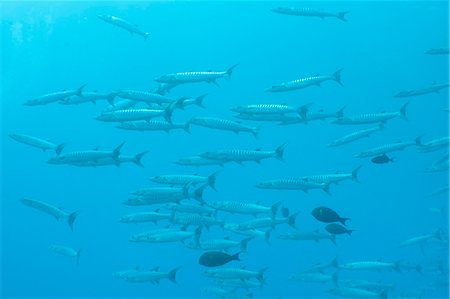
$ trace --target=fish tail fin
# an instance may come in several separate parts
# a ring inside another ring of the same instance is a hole
[[[63,150],[67,143],[61,143],[63,144],[59,144],[56,148],[55,151],[57,155],[61,155],[60,154]]]
[[[334,234],[332,234],[330,238],[330,241],[335,245],[337,245],[336,240],[336,235]]]
[[[76,264],[79,265],[79,260],[81,252],[81,247],[77,252],[76,260]]]
[[[401,260],[394,262],[394,264],[393,269],[397,272],[401,273],[401,264],[402,266],[401,262],[402,264]]]
[[[298,111],[299,115],[305,122],[305,124],[307,120],[307,116],[310,106],[313,104],[309,103],[304,105],[303,105],[298,108]]]
[[[330,262],[331,267],[338,268],[339,266],[338,259],[337,255],[331,262],[331,264]]]
[[[439,228],[435,230],[433,235],[436,239],[441,240],[442,240],[442,229]]]
[[[344,107],[340,108],[335,114],[336,119],[337,118],[341,118],[344,117],[344,111],[346,107],[345,105]]]
[[[352,236],[352,233],[356,230],[347,230],[347,234],[350,236]]]
[[[242,252],[246,253],[247,251],[248,246],[248,242],[254,238],[252,237],[248,237],[250,238],[243,239],[240,243],[240,248]]]
[[[324,192],[331,196],[330,189],[330,183],[328,183],[324,185],[323,190]]]
[[[77,89],[77,91],[76,95],[81,97],[83,96],[82,94],[84,87],[89,83],[86,83],[84,84]]]
[[[234,69],[234,68],[238,66],[238,64],[235,64],[233,65],[229,68],[227,69],[226,73],[229,79],[230,78],[231,78],[232,73]]]
[[[339,271],[335,271],[332,276],[332,280],[334,285],[337,287],[338,287],[339,281]]]
[[[208,184],[213,190],[217,191],[216,187],[215,186],[217,175],[218,175],[220,171],[216,171],[218,172],[215,172],[208,177]]]
[[[270,242],[270,238],[272,230],[273,229],[268,229],[264,234],[264,238],[267,244],[270,245],[271,245]]]
[[[174,104],[174,108],[181,109],[179,110],[184,110],[184,102],[188,99],[190,98],[188,97],[182,97],[178,99],[177,99]]]
[[[347,22],[347,19],[345,19],[345,15],[349,13],[349,11],[342,11],[344,12],[339,12],[336,17],[341,20],[345,22]]]
[[[182,267],[177,267],[175,268],[169,272],[168,279],[175,284],[179,284],[178,283],[176,280],[176,275],[179,270]]]
[[[123,142],[119,145],[113,150],[112,157],[114,159],[117,166],[121,166],[120,165],[118,158],[120,156],[121,150],[121,149],[125,143],[126,142]]]
[[[194,191],[194,199],[200,202],[200,203],[204,203],[203,197],[203,193],[205,189],[210,185],[206,184],[198,188]]]
[[[207,108],[203,105],[203,101],[204,99],[207,95],[208,94],[205,94],[201,95],[195,98],[195,104],[200,107],[203,108]]]
[[[190,127],[190,123],[188,120],[184,125],[183,127],[184,131],[190,134],[191,134]]]
[[[354,181],[359,183],[360,182],[358,178],[358,173],[359,171],[362,166],[361,164],[360,166],[359,166],[352,171],[352,180],[354,180]]]
[[[339,85],[343,86],[342,82],[341,81],[341,73],[343,69],[344,68],[342,68],[338,70],[334,73],[333,73],[332,77],[333,75],[333,80],[337,82]]]
[[[288,225],[289,225],[294,228],[296,228],[296,218],[299,213],[300,212],[297,212],[288,217]]]
[[[74,212],[70,214],[69,213],[68,220],[68,224],[71,230],[73,231],[73,225],[77,217],[81,211],[76,211]]]
[[[133,162],[137,165],[141,167],[145,167],[144,166],[141,162],[142,157],[150,151],[145,151],[137,154],[136,154],[134,159]]]
[[[170,123],[172,123],[172,119],[171,119],[176,105],[176,101],[175,103],[171,103],[165,110],[164,115],[165,120]]]
[[[261,129],[261,125],[258,125],[258,126],[252,129],[252,133],[256,139],[257,137],[258,139],[259,135]]]
[[[425,134],[423,134],[421,135],[417,137],[416,137],[414,141],[415,141],[416,146],[422,146],[423,144],[421,139],[422,139]]]
[[[404,120],[408,120],[406,116],[406,109],[410,102],[409,100],[408,102],[407,102],[401,107],[399,111],[400,115],[400,117],[404,119]]]
[[[286,144],[285,142],[284,144],[283,144],[276,148],[275,153],[276,153],[275,157],[279,160],[284,162],[284,158],[283,157]]]
[[[380,298],[383,299],[387,299],[387,295],[388,289],[384,289],[380,294]]]
[[[237,253],[232,255],[231,258],[231,260],[241,261],[239,257],[239,256],[241,252],[237,252]]]
[[[264,274],[266,270],[267,272],[268,267],[265,267],[258,271],[258,275],[257,278],[261,283],[264,279]]]
[[[284,201],[279,201],[277,202],[271,206],[271,217],[274,218],[275,218],[276,215],[279,207],[282,203]]]
[[[116,93],[114,92],[110,92],[112,93],[109,93],[107,97],[107,101],[111,106],[115,106],[114,103],[114,99],[115,101]]]

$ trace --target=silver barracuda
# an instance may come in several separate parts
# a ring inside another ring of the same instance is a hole
[[[108,101],[108,103],[113,104],[116,96],[116,93],[112,92],[108,93],[103,93],[94,91],[92,92],[84,92],[83,91],[81,95],[73,95],[69,97],[63,99],[58,102],[59,104],[66,105],[76,105],[91,102],[95,104],[97,102],[95,101],[104,100]]]
[[[221,268],[219,269],[215,269],[207,270],[203,273],[208,277],[210,277],[220,279],[236,279],[247,280],[252,278],[256,278],[260,281],[264,281],[264,275],[265,271],[269,268],[264,268],[258,271],[253,271],[247,270],[243,268]]]
[[[334,244],[336,245],[336,235],[325,233],[320,233],[319,230],[316,230],[312,232],[299,232],[284,234],[279,235],[278,239],[285,240],[291,240],[306,241],[310,240],[313,241],[318,242],[321,240],[329,240]]]
[[[239,241],[231,240],[227,238],[223,239],[217,239],[195,242],[197,241],[192,241],[187,243],[186,247],[193,249],[198,249],[208,251],[227,251],[233,248],[239,248],[243,253],[247,252],[248,242],[254,238],[250,237]]]
[[[331,75],[325,75],[315,74],[315,75],[281,83],[277,85],[274,85],[264,91],[269,92],[282,92],[296,90],[301,89],[312,86],[320,86],[324,82],[329,81],[333,81],[337,82],[341,87],[343,85],[341,81],[341,75],[342,69],[340,69]]]
[[[132,100],[138,102],[142,102],[150,104],[160,104],[158,105],[166,104],[170,104],[175,103],[175,100],[159,94],[145,91],[131,90],[119,90],[115,92],[117,96],[121,97],[122,98]]]
[[[260,182],[255,185],[256,188],[264,189],[287,190],[300,190],[307,193],[312,189],[320,189],[330,195],[329,188],[329,184],[322,183],[318,183],[312,180],[306,178],[300,177],[295,177],[293,178],[287,178],[271,180]]]
[[[131,34],[136,34],[141,36],[145,39],[147,39],[150,34],[150,33],[142,31],[143,30],[139,29],[137,25],[132,24],[129,22],[125,20],[115,16],[109,15],[97,15],[98,18],[108,23],[123,29],[127,31]]]
[[[113,274],[113,276],[120,278],[128,282],[133,283],[146,283],[159,284],[161,279],[167,279],[175,284],[178,284],[176,280],[176,275],[180,268],[180,267],[175,268],[168,272],[163,272],[159,271],[159,267],[156,267],[147,271],[140,270],[137,268],[134,270],[130,270],[120,271]]]
[[[169,219],[171,215],[167,213],[160,213],[158,209],[153,212],[144,212],[129,214],[125,215],[120,218],[120,222],[123,223],[139,223],[152,222],[156,224],[157,224],[158,221],[163,220],[169,220]]]
[[[213,189],[216,190],[215,184],[217,176],[219,172],[215,172],[208,176],[201,176],[196,174],[192,175],[161,175],[155,176],[149,179],[153,182],[175,186],[176,185],[183,185],[183,186],[188,184],[194,186],[201,184],[201,186],[205,184],[209,186]]]
[[[424,88],[419,89],[402,91],[393,96],[399,98],[411,97],[416,96],[424,95],[432,93],[439,93],[439,91],[445,88],[449,88],[449,83],[445,83],[439,84],[434,82],[431,86]]]
[[[358,173],[361,166],[356,167],[352,172],[348,173],[339,173],[337,172],[333,174],[314,175],[304,176],[302,178],[310,182],[315,182],[319,184],[337,184],[342,181],[347,180],[352,180],[356,182],[359,182],[358,177]]]
[[[173,105],[171,105],[164,109],[165,110],[155,109],[137,108],[131,109],[119,110],[108,112],[104,112],[99,116],[94,119],[107,122],[121,122],[121,123],[125,122],[143,120],[149,120],[156,117],[164,117],[166,121],[171,122],[171,119],[173,111]]]
[[[123,122],[116,127],[124,130],[137,131],[163,131],[169,134],[172,130],[179,129],[183,129],[185,132],[190,133],[190,122],[182,123],[172,123],[167,121],[157,120],[140,120],[136,121],[131,121]]]
[[[178,165],[189,166],[209,166],[213,165],[216,166],[218,165],[223,167],[225,163],[228,163],[232,161],[218,160],[205,158],[198,156],[191,156],[189,157],[185,157],[178,160],[174,162],[174,163]]]
[[[436,151],[442,149],[448,149],[450,145],[450,137],[446,136],[444,137],[438,138],[425,143],[420,142],[420,143],[417,148],[418,152],[425,153]]]
[[[348,287],[340,287],[338,288],[334,288],[327,291],[328,293],[344,297],[357,298],[373,298],[386,299],[387,295],[387,291],[385,290],[381,293],[370,291],[363,289]]]
[[[285,144],[278,146],[274,151],[250,150],[239,149],[237,150],[224,150],[210,151],[199,154],[199,156],[203,158],[223,161],[228,162],[235,162],[239,164],[245,161],[253,161],[259,163],[264,159],[271,158],[275,158],[283,162],[283,157],[285,146]]]
[[[254,104],[250,105],[245,105],[233,107],[230,110],[237,113],[251,115],[287,115],[285,114],[295,113],[301,116],[302,111],[302,107],[295,107],[284,104]]]
[[[207,203],[207,205],[217,210],[224,211],[231,213],[242,214],[248,214],[256,216],[260,214],[269,214],[274,217],[276,215],[278,207],[282,203],[281,201],[274,204],[270,207],[264,206],[259,204],[247,203],[239,201],[214,201],[216,202]]]
[[[267,227],[275,228],[278,225],[283,224],[287,224],[292,227],[295,228],[295,224],[296,218],[299,213],[298,212],[286,217],[280,218],[272,217],[258,218],[251,220],[238,224],[238,228],[241,230],[246,230],[262,228]]]
[[[261,127],[251,127],[243,124],[239,122],[219,118],[211,117],[195,117],[191,119],[190,118],[189,123],[195,125],[209,128],[214,129],[229,131],[231,131],[237,134],[241,132],[248,132],[252,133],[257,138]]]
[[[285,125],[301,123],[306,124],[310,122],[310,121],[319,120],[323,121],[329,118],[341,118],[344,116],[344,112],[345,106],[334,113],[327,113],[322,109],[319,110],[315,112],[310,111],[309,106],[310,108],[311,104],[307,104],[302,106],[301,105],[300,116],[300,117],[290,120],[284,120],[279,124],[281,125]]]
[[[61,153],[64,148],[66,144],[64,143],[58,145],[51,142],[51,141],[28,135],[22,134],[9,134],[9,138],[10,137],[18,142],[32,146],[44,150],[42,151],[50,150],[54,150],[57,155]]]
[[[194,98],[182,98],[178,100],[177,101],[175,105],[176,108],[183,110],[188,106],[195,105],[202,108],[206,108],[205,107],[203,103],[204,99],[207,95],[208,94],[204,94]]]
[[[72,248],[66,246],[58,245],[52,245],[48,247],[50,248],[49,249],[54,252],[71,258],[75,258],[76,259],[76,263],[78,266],[81,250],[81,249],[76,250]]]
[[[401,141],[394,143],[384,145],[367,150],[359,153],[360,154],[355,155],[355,157],[361,158],[378,156],[392,152],[397,151],[401,151],[409,147],[414,146],[418,146],[422,143],[420,141],[421,137],[422,136],[418,136],[414,141],[402,142]]]
[[[409,101],[401,107],[399,111],[392,112],[369,113],[352,116],[344,116],[331,122],[335,124],[346,125],[356,125],[365,124],[380,123],[385,123],[389,120],[396,118],[401,118],[406,119],[406,109],[409,104]]]
[[[340,272],[336,272],[332,275],[330,275],[318,272],[302,272],[300,273],[296,273],[291,275],[288,279],[289,281],[298,282],[305,282],[322,283],[331,282],[335,285],[338,285],[338,273]]]
[[[234,69],[238,65],[236,64],[229,68],[225,71],[211,71],[183,72],[166,74],[159,77],[154,80],[157,82],[162,83],[179,84],[190,83],[205,82],[210,83],[217,84],[217,80],[221,78],[230,78]]]
[[[364,129],[351,133],[340,138],[336,139],[329,144],[328,143],[328,147],[332,147],[344,145],[369,136],[375,132],[380,131],[384,129],[384,126],[381,122],[378,126]]]
[[[144,151],[133,156],[129,156],[121,155],[116,158],[110,157],[101,158],[96,160],[91,160],[71,163],[71,165],[81,167],[94,167],[114,165],[118,167],[120,167],[121,164],[126,163],[133,163],[140,167],[144,167],[144,166],[141,161],[143,156],[148,153],[148,151]]]
[[[43,105],[64,100],[64,99],[74,95],[82,96],[82,93],[83,89],[87,84],[82,85],[82,86],[75,90],[65,90],[57,92],[46,94],[44,95],[28,101],[24,103],[24,105],[29,106],[34,106]]]
[[[205,205],[192,204],[186,203],[168,203],[164,205],[164,208],[175,212],[186,213],[196,214],[203,215],[215,215],[217,211]]]
[[[313,9],[308,8],[290,7],[277,7],[270,10],[273,12],[285,15],[299,16],[312,17],[318,17],[322,19],[326,18],[327,17],[334,17],[342,21],[346,22],[345,15],[350,12],[349,11],[345,11],[336,13],[327,12],[323,10]]]

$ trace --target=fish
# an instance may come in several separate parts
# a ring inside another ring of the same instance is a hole
[[[254,238],[252,237],[246,238],[240,241],[235,241],[231,240],[227,237],[223,239],[215,239],[204,241],[197,241],[189,242],[187,245],[188,248],[195,249],[206,250],[206,251],[210,250],[223,251],[227,252],[229,249],[237,247],[240,248],[241,252],[245,253],[247,252],[248,242]]]
[[[198,201],[203,202],[202,195],[203,197],[203,192],[206,186],[205,185],[198,188],[192,193],[189,192],[189,187],[188,185],[181,188],[177,187],[151,188],[145,188],[139,189],[131,194],[138,197],[128,199],[127,201],[123,202],[123,204],[131,206],[150,205],[158,204],[163,203],[177,203],[184,199],[192,197]]]
[[[248,126],[236,121],[229,120],[213,117],[194,117],[189,120],[189,123],[192,124],[208,128],[222,130],[235,132],[233,133],[238,134],[241,132],[249,132],[253,134],[257,138],[261,127],[252,127]]]
[[[338,282],[342,285],[343,284],[353,288],[364,289],[371,291],[380,292],[384,290],[391,290],[395,288],[395,285],[391,283],[384,283],[380,281],[375,281],[377,282],[358,279],[352,279],[350,280],[341,280]]]
[[[165,95],[169,93],[175,87],[180,85],[176,83],[160,83],[156,88],[152,90],[153,93],[157,93],[161,95]]]
[[[349,230],[343,226],[339,224],[335,223],[330,223],[332,224],[328,224],[325,228],[325,230],[331,234],[335,235],[342,234],[347,234],[350,236],[353,234],[351,233],[355,231],[353,230]]]
[[[205,205],[192,204],[186,203],[168,203],[163,205],[164,208],[172,211],[184,213],[198,214],[201,215],[214,215],[214,218],[217,211]]]
[[[255,278],[260,281],[263,281],[264,277],[264,274],[268,268],[267,267],[261,269],[257,271],[246,270],[245,268],[223,268],[207,270],[204,271],[204,274],[208,277],[219,279],[238,279],[245,280]]]
[[[48,248],[52,251],[59,254],[67,256],[71,258],[76,258],[76,263],[78,266],[81,250],[81,249],[76,250],[72,248],[60,245],[52,245]]]
[[[443,172],[443,171],[447,172],[449,169],[449,154],[447,153],[446,155],[441,158],[437,161],[433,163],[430,167],[428,167],[423,171],[426,172]]]
[[[285,116],[286,114],[295,113],[301,116],[302,111],[302,107],[295,107],[284,104],[254,104],[250,105],[244,105],[232,107],[230,110],[237,113],[241,114],[252,115],[276,115]]]
[[[187,106],[194,105],[195,105],[202,108],[206,108],[203,103],[204,98],[208,95],[206,94],[204,94],[194,98],[190,98],[184,97],[176,101],[175,107],[179,109],[184,110]]]
[[[81,95],[73,95],[60,100],[58,103],[64,105],[76,105],[84,103],[92,102],[94,104],[99,100],[106,100],[109,104],[113,105],[116,94],[115,92],[106,93],[102,93],[95,91],[91,92],[84,92],[83,91]]]
[[[239,214],[250,214],[256,216],[260,214],[269,214],[273,217],[275,217],[278,208],[282,201],[276,203],[269,207],[258,204],[248,203],[243,202],[239,201],[214,201],[216,202],[207,203],[207,205],[217,210],[224,211],[234,214],[234,213]]]
[[[124,142],[119,145],[112,151],[101,151],[97,149],[92,150],[72,152],[53,157],[47,161],[47,163],[59,165],[63,164],[67,164],[71,165],[79,163],[95,163],[103,159],[108,159],[110,158],[114,160],[116,165],[119,167],[120,163],[118,159],[121,149],[125,142]]]
[[[147,239],[151,236],[157,235],[160,234],[166,234],[181,231],[177,228],[169,228],[169,226],[166,226],[168,227],[157,229],[155,229],[131,235],[129,239],[130,242],[146,242]]]
[[[449,190],[449,185],[446,185],[426,195],[427,198],[435,197],[442,194],[448,194]]]
[[[120,218],[120,222],[123,223],[139,223],[152,222],[156,224],[157,224],[158,221],[163,220],[169,220],[171,215],[167,213],[160,213],[158,209],[153,212],[144,212],[129,214],[125,215]]]
[[[378,270],[376,271],[385,270],[394,270],[398,272],[400,272],[400,268],[401,264],[400,262],[393,262],[371,261],[359,261],[357,262],[353,262],[340,265],[339,266],[340,269],[351,270]]]
[[[341,79],[341,73],[343,69],[341,68],[335,72],[331,75],[325,75],[315,74],[315,75],[281,83],[277,85],[273,85],[265,90],[267,92],[283,92],[301,89],[312,86],[320,86],[323,82],[328,81],[336,81],[339,85],[343,86]]]
[[[139,29],[137,25],[134,25],[127,21],[118,17],[110,15],[97,15],[98,18],[108,23],[123,29],[127,31],[131,34],[136,34],[142,36],[146,40],[150,34],[150,33],[142,31],[143,30]]]
[[[381,293],[370,291],[363,289],[348,287],[340,287],[338,288],[333,288],[328,290],[327,292],[331,294],[337,295],[345,297],[356,298],[375,298],[386,299],[387,297],[387,290],[385,290]]]
[[[296,223],[295,225],[297,214],[298,216],[299,212],[297,212],[287,217],[283,218],[269,217],[258,218],[244,222],[238,224],[237,228],[240,230],[248,230],[262,228],[266,227],[270,227],[273,229],[278,225],[283,224],[287,224],[292,227],[296,229]]]
[[[221,287],[208,287],[204,288],[205,292],[213,295],[217,298],[236,299],[249,299],[253,298],[253,294],[250,293],[245,295],[236,293],[235,290],[225,290]]]
[[[262,288],[265,283],[265,281],[242,280],[240,279],[216,279],[215,284],[220,286],[223,287],[227,287],[235,289],[245,289],[247,290],[251,288],[258,288],[262,289]]]
[[[48,214],[56,218],[57,222],[60,219],[67,219],[69,227],[73,232],[73,225],[76,219],[80,212],[81,211],[77,211],[70,213],[64,211],[60,208],[45,202],[33,199],[25,198],[20,199],[20,201],[25,205],[33,208],[40,211]]]
[[[288,279],[289,281],[300,282],[316,282],[321,283],[332,282],[335,286],[336,284],[337,287],[339,278],[338,275],[339,271],[337,271],[332,275],[325,274],[318,272],[308,272],[302,273],[304,272],[292,274]]]
[[[219,251],[209,251],[202,254],[199,259],[198,262],[200,265],[208,267],[216,267],[224,265],[234,260],[239,261],[241,261],[240,260],[239,256],[240,252],[236,252],[238,253],[232,255]]]
[[[278,239],[285,240],[311,240],[317,242],[321,240],[330,240],[332,243],[336,245],[336,238],[334,234],[330,234],[320,233],[319,230],[315,230],[312,232],[299,232],[284,234],[279,235]]]
[[[32,146],[41,149],[45,152],[47,150],[54,150],[57,155],[60,155],[64,148],[66,144],[67,143],[55,144],[51,142],[51,141],[28,135],[22,134],[9,134],[9,138],[10,137],[18,142]]]
[[[225,163],[228,163],[232,161],[228,161],[220,160],[204,158],[199,156],[189,156],[191,157],[187,157],[181,158],[173,163],[184,166],[203,166],[218,165],[223,167]]]
[[[175,103],[175,100],[159,94],[151,92],[135,90],[119,90],[114,92],[119,97],[126,99],[132,100],[136,102],[143,102],[151,105],[156,104],[161,105],[166,104],[170,104]]]
[[[121,164],[126,163],[133,163],[140,167],[144,167],[144,166],[141,161],[143,156],[147,154],[148,152],[149,151],[145,151],[132,156],[127,156],[121,155],[116,158],[110,157],[100,158],[96,160],[91,160],[76,162],[71,163],[70,165],[81,167],[95,167],[113,165],[120,167]]]
[[[144,283],[149,282],[155,284],[159,284],[160,279],[167,279],[173,283],[178,284],[176,280],[176,275],[181,267],[177,267],[168,272],[163,272],[159,271],[159,267],[156,267],[148,271],[143,271],[138,269],[134,270],[121,271],[114,273],[114,276],[123,279],[128,282],[137,283]]]
[[[309,181],[309,180],[302,177],[296,177],[294,178],[288,178],[269,180],[257,183],[254,187],[261,189],[289,190],[300,190],[307,193],[312,189],[320,189],[330,195],[329,184],[322,183],[318,183],[313,181]]]
[[[383,155],[379,156],[377,156],[371,159],[371,163],[372,162],[375,164],[385,164],[390,162],[394,162],[394,159],[387,156],[385,152]]]
[[[300,116],[300,117],[288,120],[288,119],[282,121],[279,125],[287,125],[300,123],[307,124],[311,121],[318,120],[324,121],[329,118],[342,118],[344,115],[344,111],[345,107],[340,108],[339,110],[334,113],[325,113],[323,109],[321,109],[316,112],[311,112],[309,108],[312,104],[307,104],[302,106],[301,105]]]
[[[339,266],[337,257],[333,258],[330,262],[326,263],[320,263],[320,262],[307,269],[302,271],[302,273],[308,273],[319,272],[321,273],[326,270],[330,268],[338,268],[338,266]]]
[[[187,72],[171,73],[163,75],[153,80],[160,83],[179,84],[190,83],[205,82],[215,84],[217,85],[217,80],[221,78],[231,78],[233,71],[239,64],[235,64],[227,69],[226,71],[201,71]]]
[[[369,137],[375,132],[380,131],[384,129],[384,124],[380,123],[378,126],[364,129],[351,133],[335,140],[328,144],[328,147],[332,147],[344,145],[353,142],[362,138]]]
[[[136,121],[131,121],[123,122],[115,127],[125,130],[138,131],[163,131],[169,134],[172,130],[179,129],[183,129],[185,132],[190,133],[190,122],[182,123],[172,123],[167,121],[159,120],[140,120]]]
[[[419,246],[422,252],[423,252],[424,246],[426,243],[433,239],[442,240],[442,230],[437,228],[434,232],[411,238],[401,242],[400,247],[417,246]]]
[[[449,135],[444,137],[438,138],[425,143],[422,143],[419,138],[417,149],[419,153],[426,153],[436,151],[442,149],[448,149],[450,145],[450,139]]]
[[[275,158],[281,161],[284,161],[283,156],[284,154],[285,144],[282,144],[273,151],[251,150],[240,149],[236,150],[224,150],[210,151],[202,153],[198,155],[203,158],[223,161],[228,162],[235,162],[241,164],[245,161],[253,161],[259,164],[263,159],[271,158]]]
[[[290,213],[289,208],[283,207],[282,210],[282,216],[284,217],[288,217]]]
[[[265,231],[260,231],[262,230],[243,228],[242,230],[239,226],[239,224],[226,223],[224,226],[224,229],[233,233],[242,235],[255,238],[256,237],[263,237],[268,245],[270,245],[270,238],[272,229],[269,229]]]
[[[353,172],[347,173],[339,173],[337,172],[333,174],[314,175],[304,176],[301,178],[309,182],[314,182],[320,184],[324,184],[328,185],[333,183],[337,184],[342,181],[347,180],[352,180],[356,182],[359,182],[358,178],[358,174],[359,170],[362,166],[359,166],[352,171]]]
[[[445,83],[439,84],[435,82],[430,86],[425,88],[423,88],[414,90],[410,90],[402,91],[393,96],[399,98],[411,97],[416,96],[424,95],[432,93],[439,93],[439,91],[445,88],[449,87],[449,83]]]
[[[402,142],[400,141],[393,143],[387,144],[373,148],[369,149],[370,150],[363,151],[356,155],[354,156],[358,158],[375,157],[380,156],[384,154],[390,153],[396,151],[402,151],[409,147],[414,146],[420,147],[421,143],[420,138],[421,140],[422,136],[419,136],[413,141]]]
[[[232,116],[238,119],[244,120],[255,121],[262,122],[260,121],[269,122],[280,122],[279,125],[283,125],[293,123],[300,122],[304,122],[300,115],[294,114],[296,115],[287,114],[289,113],[283,114],[276,113],[254,114],[243,113]]]
[[[169,219],[172,224],[182,225],[184,229],[185,228],[192,226],[204,227],[209,230],[210,226],[218,226],[223,227],[226,221],[220,220],[210,216],[194,214],[177,214],[176,212],[172,212],[170,219]]]
[[[364,124],[381,123],[385,123],[389,120],[396,118],[401,118],[406,120],[406,109],[410,102],[406,102],[400,109],[399,111],[393,112],[368,113],[352,116],[345,116],[332,121],[333,124],[346,125],[357,125]]]
[[[163,110],[157,109],[135,108],[131,109],[119,110],[108,112],[104,112],[99,116],[95,117],[96,120],[107,122],[120,122],[120,123],[132,121],[145,120],[149,120],[156,117],[163,117],[167,122],[171,123],[171,119],[173,111],[173,104]]]
[[[135,242],[159,243],[179,242],[183,242],[187,239],[194,237],[196,239],[198,239],[201,233],[201,226],[194,231],[176,230],[170,230],[162,231],[158,233],[146,234],[133,235],[128,241]]]
[[[160,175],[150,178],[150,181],[162,184],[173,185],[171,186],[179,185],[183,185],[183,186],[188,184],[194,186],[201,184],[206,184],[214,190],[216,190],[215,184],[219,171],[217,171],[208,176],[201,176],[197,174],[191,175]]]
[[[316,220],[326,223],[327,223],[339,222],[346,226],[346,221],[347,221],[351,218],[348,218],[340,217],[338,213],[337,213],[333,210],[327,207],[322,206],[314,209],[311,213]]]
[[[109,112],[128,109],[133,108],[136,106],[137,102],[132,100],[125,99],[116,102],[111,105],[107,106],[103,111],[104,112]]]
[[[46,94],[36,98],[28,101],[24,103],[24,105],[29,106],[33,106],[44,105],[64,100],[64,99],[74,95],[81,96],[82,96],[83,89],[87,84],[87,83],[74,90],[65,90],[57,92]]]
[[[424,54],[433,55],[448,55],[449,53],[449,48],[433,48],[424,52]]]
[[[335,17],[342,21],[346,22],[345,15],[349,13],[349,11],[344,11],[336,13],[332,13],[321,10],[307,8],[285,7],[277,7],[270,10],[273,12],[285,15],[301,16],[312,17],[318,17],[322,19],[326,18],[327,17]]]

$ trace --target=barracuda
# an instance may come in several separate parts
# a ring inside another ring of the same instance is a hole
[[[383,130],[385,126],[381,123],[376,127],[369,128],[357,131],[344,136],[340,138],[336,139],[329,144],[328,143],[328,147],[333,147],[342,145],[347,144],[365,137],[369,137],[372,133]]]
[[[207,203],[209,206],[215,209],[232,213],[243,214],[250,214],[256,216],[259,214],[269,214],[275,216],[278,208],[282,202],[280,201],[274,204],[270,207],[265,206],[258,204],[248,203],[237,201],[215,201],[217,202]]]
[[[187,72],[172,73],[163,75],[155,79],[156,82],[163,83],[177,84],[190,83],[205,82],[210,83],[217,84],[216,80],[222,78],[230,78],[234,69],[237,65],[237,63],[225,71],[209,71]]]
[[[339,118],[331,122],[335,124],[346,125],[372,124],[370,123],[385,123],[389,120],[399,117],[405,119],[406,119],[406,109],[409,104],[409,101],[401,107],[399,111],[395,112],[390,112],[370,113],[353,116]]]
[[[66,144],[64,143],[58,145],[53,143],[48,140],[46,140],[28,135],[22,134],[9,134],[9,138],[10,137],[18,142],[32,146],[44,150],[42,151],[50,150],[54,150],[57,155],[61,153],[64,148]]]
[[[296,90],[305,88],[311,86],[318,86],[322,83],[329,80],[337,82],[338,84],[342,86],[341,77],[341,73],[343,69],[340,69],[331,75],[323,75],[317,74],[313,76],[307,77],[302,78],[282,83],[277,85],[274,85],[264,91],[269,92],[282,92]]]
[[[418,136],[414,141],[404,142],[400,142],[389,144],[384,145],[364,151],[354,156],[356,157],[363,158],[368,157],[379,156],[383,154],[385,154],[396,151],[401,151],[407,148],[416,145],[414,146],[418,146],[421,144],[420,140],[422,136]]]
[[[82,96],[82,93],[83,89],[87,84],[82,85],[82,86],[75,90],[66,90],[58,92],[56,92],[44,95],[28,101],[24,103],[24,105],[29,106],[45,105],[46,104],[60,101],[64,100],[64,99],[74,95]]]
[[[252,127],[242,124],[239,122],[223,119],[212,117],[195,117],[188,121],[189,123],[208,128],[229,131],[231,131],[237,134],[240,132],[248,132],[252,133],[257,138],[261,127]]]
[[[144,37],[144,39],[147,39],[150,34],[150,33],[140,30],[137,25],[134,25],[127,21],[118,17],[110,15],[97,15],[98,18],[108,23],[123,29],[127,31],[131,34],[136,34]]]
[[[297,113],[301,116],[302,111],[302,107],[297,107],[289,106],[285,104],[255,104],[253,105],[237,106],[230,109],[231,111],[236,112],[241,114],[258,115],[272,115],[276,114],[281,115],[285,115],[291,113]]]
[[[280,7],[272,9],[271,10],[271,11],[277,13],[285,15],[301,16],[312,17],[318,17],[322,19],[323,19],[327,17],[335,17],[341,20],[342,21],[346,22],[345,15],[350,12],[349,11],[345,11],[336,13],[332,13],[321,10],[306,8],[284,7]]]
[[[215,184],[217,176],[219,172],[215,172],[208,176],[192,175],[160,175],[150,178],[151,181],[162,184],[175,185],[185,185],[189,184],[195,186],[201,184],[205,184],[209,186],[213,189],[216,190]]]
[[[302,177],[298,177],[296,178],[290,178],[270,180],[261,182],[255,185],[256,188],[264,189],[287,190],[301,190],[306,193],[308,193],[310,189],[321,189],[328,194],[330,194],[329,189],[329,184],[321,183],[314,182],[309,180]]]
[[[117,126],[117,128],[134,131],[163,131],[169,134],[172,130],[179,129],[183,129],[185,132],[190,133],[190,122],[175,124],[177,123],[171,123],[167,121],[157,120],[140,120],[138,121],[131,121],[123,122]]]
[[[50,248],[49,249],[54,252],[71,258],[75,258],[76,259],[76,263],[78,266],[79,262],[79,259],[81,251],[81,249],[76,250],[72,248],[64,246],[58,245],[52,245],[48,247]]]
[[[230,162],[235,162],[239,164],[245,161],[253,161],[259,163],[264,159],[271,158],[275,158],[283,162],[283,156],[284,152],[285,144],[281,145],[273,151],[249,150],[222,150],[205,152],[198,155],[203,158],[223,161]]]

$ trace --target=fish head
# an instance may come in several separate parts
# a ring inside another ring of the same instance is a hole
[[[282,91],[284,89],[284,85],[274,85],[264,90],[267,92],[273,92]]]
[[[265,181],[267,182],[260,182],[256,184],[255,185],[256,188],[264,189],[266,188],[270,188],[274,186],[274,183],[270,181]]]
[[[113,18],[109,15],[97,15],[98,18],[104,21],[109,22],[113,20]]]
[[[291,11],[291,9],[286,7],[276,7],[278,8],[274,8],[270,9],[270,11],[278,13],[285,13]]]

